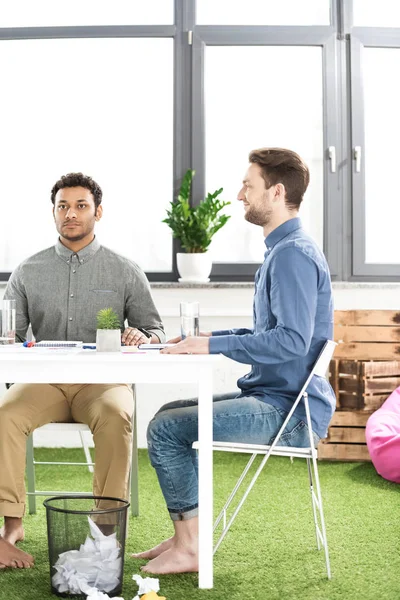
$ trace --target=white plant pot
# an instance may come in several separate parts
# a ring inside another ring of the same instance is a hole
[[[99,352],[120,352],[121,346],[121,333],[120,329],[107,330],[105,329],[97,329],[96,336],[96,350]]]
[[[177,253],[177,267],[180,275],[179,282],[196,282],[201,283],[210,281],[209,277],[212,267],[212,260],[210,255],[207,251],[203,253]]]

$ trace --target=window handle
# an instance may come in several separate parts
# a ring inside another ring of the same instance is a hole
[[[331,173],[335,173],[336,171],[336,150],[335,146],[329,146],[328,151],[328,156],[330,161],[331,169]]]
[[[361,171],[361,146],[356,146],[354,147],[354,151],[355,169],[356,173],[360,173]]]

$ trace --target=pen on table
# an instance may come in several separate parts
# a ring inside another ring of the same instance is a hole
[[[96,349],[96,346],[94,345],[83,345],[82,348],[85,349]]]

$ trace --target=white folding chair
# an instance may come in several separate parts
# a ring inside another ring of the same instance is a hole
[[[93,467],[95,463],[92,460],[89,447],[84,434],[91,431],[86,424],[72,422],[74,423],[50,423],[34,430],[43,432],[50,431],[61,433],[68,432],[77,432],[79,433],[86,460],[85,462],[62,462],[52,461],[48,462],[36,461],[34,457],[34,446],[32,433],[27,439],[26,460],[27,484],[27,490],[29,514],[36,514],[36,496],[53,496],[71,494],[84,496],[89,492],[62,491],[36,490],[35,475],[35,466],[37,465],[87,466],[89,471],[93,473]],[[138,489],[138,463],[136,401],[135,387],[133,386],[134,409],[132,423],[132,456],[130,472],[130,494],[131,512],[132,516],[138,516],[139,512]]]
[[[270,456],[281,456],[304,458],[307,462],[312,503],[312,508],[316,533],[317,550],[324,548],[327,574],[328,578],[331,578],[329,555],[326,533],[317,463],[317,451],[314,445],[307,390],[309,384],[313,376],[325,377],[336,345],[334,341],[328,340],[324,346],[311,372],[298,395],[282,426],[271,445],[256,445],[232,442],[213,442],[213,450],[218,451],[248,453],[252,455],[224,506],[214,524],[214,533],[222,520],[223,530],[214,547],[214,553],[216,552],[227,533],[259,476]],[[303,398],[304,400],[310,443],[309,447],[302,448],[279,446],[278,442],[296,408]],[[257,455],[265,455],[235,510],[227,523],[227,510],[254,461]],[[193,447],[199,447],[196,441]]]

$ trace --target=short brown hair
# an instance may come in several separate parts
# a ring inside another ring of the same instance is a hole
[[[260,166],[267,189],[273,185],[280,183],[284,185],[286,193],[286,204],[289,209],[294,209],[298,210],[309,183],[310,177],[308,168],[298,154],[293,151],[282,148],[261,148],[250,152],[249,157],[249,162]]]

